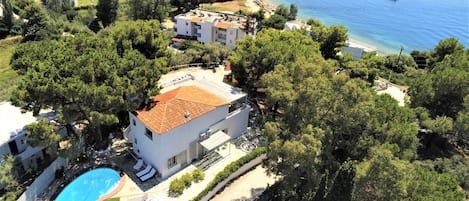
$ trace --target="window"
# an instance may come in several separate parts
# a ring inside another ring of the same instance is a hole
[[[151,141],[152,139],[152,135],[153,137],[152,132],[152,131],[147,128],[145,130],[145,134]]]
[[[136,126],[136,122],[135,119],[132,119],[132,123],[135,127]]]
[[[168,159],[168,169],[174,167],[176,164],[177,166],[177,163],[176,156],[174,156]]]

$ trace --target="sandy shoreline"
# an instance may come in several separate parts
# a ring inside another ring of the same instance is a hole
[[[376,51],[378,55],[385,55],[387,54],[381,51],[376,47],[367,43],[353,38],[349,38],[346,43],[347,43],[347,46],[352,47],[360,48],[364,49],[364,51],[368,52],[372,51]],[[277,6],[273,1],[269,0],[248,0],[248,2],[253,2],[253,4],[247,4],[248,7],[248,5],[257,6],[254,8],[250,8],[253,9],[257,9],[260,7],[267,11],[269,15],[273,15]]]
[[[377,51],[377,48],[371,45],[354,39],[350,38],[346,41],[347,45],[347,46],[352,47],[360,48],[367,52],[373,51]]]

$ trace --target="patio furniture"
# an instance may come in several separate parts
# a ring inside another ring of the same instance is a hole
[[[139,177],[142,182],[143,182],[149,179],[155,175],[157,171],[155,170],[157,169],[151,168],[151,170],[146,174],[140,177]]]
[[[137,177],[141,177],[149,172],[152,168],[152,166],[151,165],[147,165],[145,169],[137,173],[136,172]]]
[[[134,171],[135,170],[138,170],[142,168],[143,164],[143,160],[142,159],[138,159],[137,163],[133,166]]]

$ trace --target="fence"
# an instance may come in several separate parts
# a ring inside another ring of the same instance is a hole
[[[54,162],[45,169],[40,176],[36,178],[36,179],[28,188],[18,199],[17,201],[34,201],[41,200],[41,196],[45,194],[47,189],[52,182],[55,178],[55,174],[56,170],[63,168],[61,167],[66,167],[68,164],[68,159],[64,158],[57,158]]]

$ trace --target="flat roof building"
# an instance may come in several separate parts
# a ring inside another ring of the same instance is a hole
[[[255,18],[247,16],[218,12],[213,12],[196,9],[183,14],[178,15],[175,17],[176,21],[176,34],[180,36],[193,38],[202,43],[219,42],[234,49],[236,45],[236,41],[249,35],[255,35],[257,23]]]

